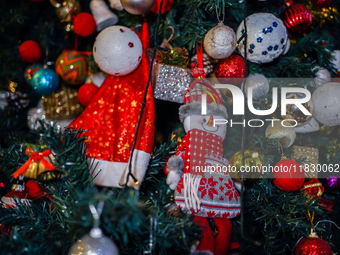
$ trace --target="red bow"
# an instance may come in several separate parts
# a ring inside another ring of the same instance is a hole
[[[324,207],[326,211],[331,211],[334,204],[330,201],[320,197],[323,194],[324,190],[324,188],[319,180],[315,178],[314,178],[309,181],[310,182],[305,183],[301,190],[303,190],[306,196],[311,199],[317,198],[317,200],[318,204]]]
[[[49,162],[43,157],[45,157],[49,156],[51,154],[51,150],[46,150],[42,152],[36,152],[31,148],[27,148],[25,152],[30,158],[25,162],[25,164],[20,167],[13,175],[14,178],[17,178],[18,176],[23,174],[28,168],[31,163],[38,161],[42,164],[49,170],[51,171],[55,169],[55,167]]]

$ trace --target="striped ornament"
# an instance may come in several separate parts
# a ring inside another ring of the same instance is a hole
[[[299,4],[294,4],[296,5],[289,6],[283,13],[281,17],[281,18],[286,26],[288,31],[291,33],[300,34],[307,30],[312,23],[312,15],[308,8],[303,5]]]
[[[74,85],[80,85],[84,83],[88,75],[87,70],[86,56],[74,50],[64,50],[60,56],[58,58],[55,65],[56,72],[63,80],[69,84]]]

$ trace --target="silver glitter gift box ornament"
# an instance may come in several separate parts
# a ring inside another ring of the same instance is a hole
[[[154,82],[155,86],[154,93],[154,98],[169,101],[177,103],[184,103],[184,94],[186,90],[189,86],[191,82],[191,77],[190,72],[188,69],[180,67],[158,63],[154,67]]]

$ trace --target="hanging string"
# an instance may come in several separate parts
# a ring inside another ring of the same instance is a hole
[[[153,65],[155,58],[157,49],[158,49],[170,52],[170,50],[162,48],[163,47],[156,46],[154,49],[152,59],[150,65],[149,75],[145,90],[141,109],[138,122],[136,127],[134,139],[129,159],[128,172],[126,179],[125,186],[124,184],[124,189],[126,189],[130,177],[133,179],[136,184],[139,184],[139,182],[132,173],[132,164],[133,156],[138,136],[138,132],[142,118],[145,109],[146,103],[147,93],[150,86],[150,81],[151,81]],[[154,40],[157,45],[157,37],[160,26],[160,20],[161,12],[164,0],[161,0],[158,16],[157,23],[157,28],[154,35]]]
[[[244,81],[241,86],[241,90],[243,91],[243,94],[245,94],[245,88],[246,78],[248,74],[247,57],[247,26],[246,22],[247,12],[247,1],[245,0],[244,3],[244,54],[245,72],[244,77]],[[243,245],[241,245],[241,253],[242,253],[244,246],[244,241],[248,239],[245,236],[244,230],[245,222],[245,200],[243,195],[244,191],[244,172],[242,172],[241,175],[241,228],[241,236]],[[244,167],[245,163],[244,147],[245,143],[245,125],[243,125],[242,128],[241,148],[242,156],[242,164]],[[242,117],[242,123],[245,123],[246,119],[246,112]],[[246,108],[246,100],[244,100],[244,108]]]
[[[278,143],[281,149],[281,160],[288,158],[285,156],[282,144],[278,141]]]
[[[104,205],[104,201],[102,200],[100,200],[97,208],[92,204],[89,205],[89,208],[94,220],[93,227],[95,228],[99,228],[100,223],[100,219],[103,209]]]
[[[310,221],[311,224],[311,228],[314,229],[314,223],[313,223],[315,215],[315,212],[313,212],[312,216],[309,210],[310,209],[307,209],[308,217]]]
[[[222,5],[222,20],[220,20],[220,13],[218,9],[218,4],[216,4],[216,11],[217,21],[218,19],[219,23],[223,23],[225,19],[225,3],[223,0]]]
[[[336,228],[340,229],[340,228],[335,222],[328,220],[322,220],[318,221],[314,228],[316,229],[318,224],[321,223],[333,223],[331,224],[335,225]]]

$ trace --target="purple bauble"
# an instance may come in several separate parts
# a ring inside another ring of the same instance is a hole
[[[339,179],[335,176],[330,176],[326,178],[320,178],[320,181],[325,189],[325,192],[334,192],[338,190],[339,186]]]

